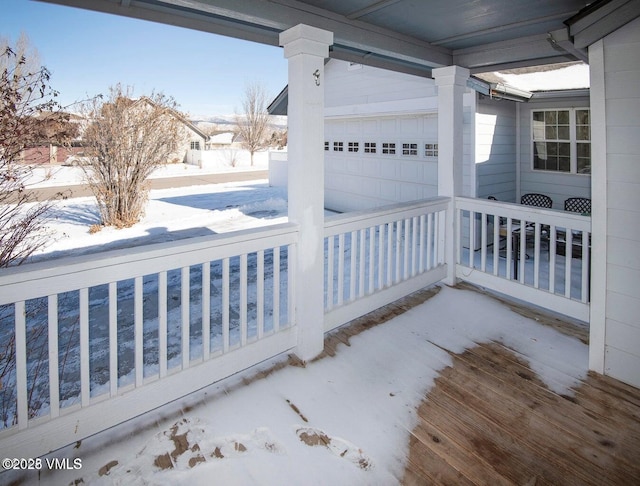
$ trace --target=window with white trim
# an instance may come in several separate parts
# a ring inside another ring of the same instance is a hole
[[[329,143],[330,142],[326,141],[324,143],[324,149],[325,151],[329,151]]]
[[[382,153],[385,154],[391,155],[396,153],[396,144],[394,143],[382,143]]]
[[[376,153],[377,151],[377,147],[376,142],[364,142],[364,152],[367,153]]]
[[[333,145],[333,151],[338,151],[342,152],[343,150],[343,142],[334,142]]]
[[[436,143],[427,143],[429,144],[425,144],[425,154],[424,152],[425,157],[437,157],[438,155],[438,144]]]
[[[403,143],[403,146],[402,155],[409,156],[415,156],[418,154],[417,143]]]
[[[190,144],[190,148],[193,150],[200,150],[200,142],[198,141],[191,141]]]
[[[359,150],[359,142],[348,142],[348,152],[358,152]]]
[[[591,174],[590,113],[589,108],[568,108],[564,109],[532,110],[532,142],[533,170],[553,171],[578,174]]]

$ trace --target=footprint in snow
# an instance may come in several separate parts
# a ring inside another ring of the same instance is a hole
[[[371,459],[365,455],[363,451],[352,443],[342,439],[334,437],[330,437],[320,429],[303,427],[297,429],[296,433],[300,440],[307,445],[313,447],[318,446],[326,448],[335,455],[346,459],[364,470],[370,470],[373,466]]]

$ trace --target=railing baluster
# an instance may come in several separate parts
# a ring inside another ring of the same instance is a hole
[[[483,212],[480,213],[481,219],[481,269],[484,273],[486,271],[487,249],[487,214]]]
[[[539,288],[539,277],[540,265],[541,243],[541,228],[540,223],[536,222],[534,226],[534,288]]]
[[[290,244],[287,248],[287,264],[288,274],[287,298],[288,320],[287,327],[295,325],[297,323],[295,310],[296,304],[296,294],[297,282],[295,279],[295,275],[297,275],[296,267],[297,257],[297,245]]]
[[[257,254],[256,289],[256,302],[257,312],[256,316],[257,338],[260,339],[264,336],[264,250],[257,251]]]
[[[419,273],[423,273],[426,268],[425,259],[426,243],[425,236],[426,238],[425,231],[426,217],[423,213],[419,219],[419,254],[418,269]]]
[[[353,230],[350,234],[350,264],[349,287],[349,293],[347,301],[355,300],[356,292],[356,255],[358,247],[357,246],[357,232]]]
[[[430,270],[434,264],[434,252],[433,243],[436,243],[436,236],[434,233],[434,226],[433,222],[437,215],[433,213],[427,214],[427,241],[426,266],[426,270]]]
[[[384,224],[380,224],[378,227],[378,283],[377,287],[379,290],[383,288],[384,284],[384,264],[385,250],[384,246],[385,236],[385,230],[386,226]]]
[[[475,226],[475,211],[469,211],[469,267],[474,269],[475,265],[475,233],[476,235]]]
[[[589,233],[583,230],[582,235],[582,257],[581,294],[581,302],[589,302],[590,298],[589,294],[590,290],[589,286],[590,264],[590,256]]]
[[[202,305],[202,346],[203,360],[209,359],[210,355],[210,320],[211,315],[210,304],[210,295],[211,290],[210,281],[210,262],[206,262],[202,264],[202,293],[201,297]]]
[[[368,288],[367,293],[370,294],[374,292],[375,288],[375,250],[375,227],[373,226],[369,228],[369,252],[368,250],[369,258],[369,271]]]
[[[327,238],[327,275],[326,300],[326,304],[325,308],[328,310],[332,309],[334,305],[334,261],[335,257],[334,252],[335,238],[336,237],[332,235]]]
[[[462,263],[462,216],[463,212],[461,209],[457,208],[455,212],[456,213],[455,226],[455,233],[457,236],[456,261],[458,264]],[[438,247],[438,254],[442,250]],[[444,228],[439,228],[440,231]]]
[[[359,254],[358,265],[359,269],[358,288],[358,295],[360,298],[364,296],[365,292],[365,279],[366,263],[365,265],[366,257],[365,249],[366,247],[366,229],[362,229],[358,232],[359,242]]]
[[[247,254],[242,254],[240,257],[240,327],[240,340],[241,346],[245,346],[247,342],[247,338],[248,332],[247,328],[248,324],[247,315],[247,303],[248,299],[247,295],[248,291],[248,272],[247,265],[248,261]]]
[[[393,242],[394,224],[394,222],[387,223],[387,251],[386,274],[386,286],[389,287],[392,285],[393,273],[392,274],[393,260]]]
[[[134,352],[135,374],[135,386],[137,387],[142,386],[144,375],[143,345],[144,341],[143,330],[143,280],[141,276],[137,276],[134,281],[134,339],[135,343]]]
[[[566,228],[566,235],[565,258],[565,298],[571,298],[572,269],[573,237],[572,231],[570,228]]]
[[[110,387],[110,396],[113,397],[117,396],[118,390],[118,349],[117,326],[117,282],[111,282],[108,284],[109,316],[109,365]],[[166,341],[166,326],[164,335]],[[165,295],[165,309],[166,307],[166,293]],[[161,308],[160,306],[159,313]]]
[[[526,232],[527,222],[523,220],[520,223],[520,234],[518,254],[519,256],[519,279],[520,283],[525,283],[525,273],[526,251]]]
[[[417,273],[417,268],[418,260],[417,249],[418,227],[418,218],[413,216],[412,221],[412,234],[411,257],[411,277],[415,276]]]
[[[344,300],[344,282],[345,278],[344,269],[344,258],[345,260],[344,251],[344,233],[340,233],[338,240],[338,288],[337,305],[342,305]]]
[[[445,239],[446,237],[446,211],[442,210],[436,214],[437,240],[437,266],[444,265],[445,263],[445,246],[447,243]],[[457,230],[459,231],[459,226]],[[460,261],[458,258],[458,262]]]
[[[493,216],[493,275],[497,276],[499,273],[500,242],[500,217],[494,213]]]
[[[182,365],[182,369],[188,369],[190,362],[190,281],[189,283],[190,268],[187,266],[181,268],[181,343]]]
[[[513,249],[513,221],[511,217],[507,217],[506,244],[506,278],[511,280],[512,276],[512,265],[514,260]]]
[[[166,376],[167,372],[167,290],[167,271],[162,271],[158,273],[158,338],[159,362],[159,374],[160,378]]]
[[[396,229],[395,248],[395,278],[394,282],[396,283],[400,282],[401,266],[401,259],[402,227],[402,220],[398,220],[395,225]]]
[[[48,348],[49,370],[49,393],[50,417],[55,418],[59,416],[60,409],[59,398],[59,379],[58,320],[58,294],[48,296]]]
[[[273,327],[274,332],[278,332],[280,325],[280,247],[275,247],[273,250],[273,309],[272,311]],[[289,273],[291,273],[291,268],[289,268]]]
[[[555,292],[555,278],[556,256],[557,236],[556,225],[550,226],[549,257],[549,292],[553,295]]]
[[[402,275],[401,280],[407,280],[409,277],[410,248],[410,221],[407,217],[404,221],[404,231],[403,238],[404,236],[403,261],[403,271]]]
[[[230,273],[229,268],[229,258],[224,258],[222,261],[222,327],[223,352],[225,353],[229,351],[229,304],[230,303],[229,288]]]
[[[81,401],[82,407],[90,405],[90,378],[89,355],[89,307],[88,288],[84,287],[79,290],[79,316],[80,338],[80,375]]]
[[[18,428],[23,429],[27,428],[28,424],[28,408],[27,359],[26,332],[26,324],[25,301],[19,301],[14,304],[15,336],[16,387],[17,409],[16,408]]]

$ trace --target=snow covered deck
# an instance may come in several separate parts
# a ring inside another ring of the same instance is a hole
[[[82,469],[41,470],[41,481],[66,485],[81,478],[84,484],[213,484],[288,484],[634,484],[640,477],[640,391],[588,372],[587,329],[502,303],[482,293],[460,288],[437,287],[412,294],[327,335],[324,355],[303,367],[294,358],[278,357],[148,414],[47,456],[53,458],[81,459]],[[36,479],[37,470],[21,475],[11,471],[3,474],[3,479]]]

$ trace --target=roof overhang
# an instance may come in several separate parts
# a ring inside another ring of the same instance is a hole
[[[503,0],[486,0],[480,3],[460,0],[436,0],[429,2],[416,2],[409,0],[106,0],[38,0],[178,26],[277,46],[280,32],[301,23],[331,31],[335,38],[329,57],[426,77],[430,77],[433,68],[455,64],[468,68],[472,73],[585,59],[585,53],[575,49],[563,21],[577,15],[589,0],[546,0],[532,4],[523,0],[513,0],[506,5]],[[634,0],[611,0],[615,2],[638,3]],[[517,21],[511,18],[516,13]]]

